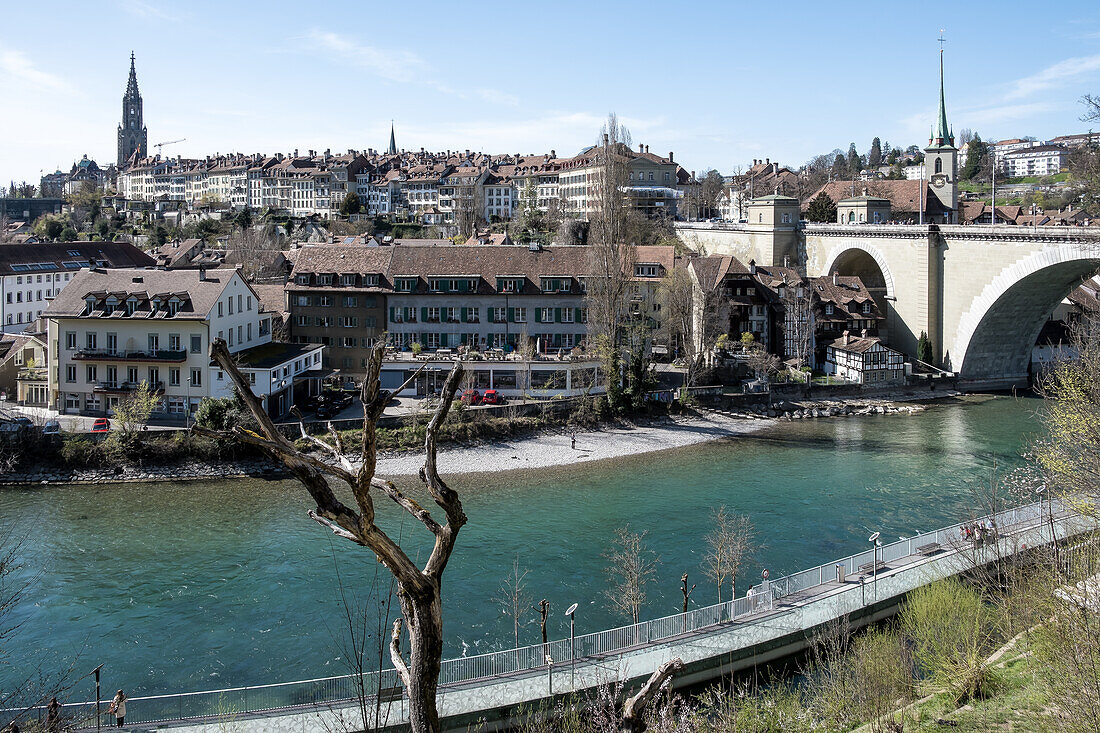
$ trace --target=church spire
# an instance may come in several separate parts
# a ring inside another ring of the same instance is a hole
[[[387,150],[387,154],[393,155],[397,154],[397,150],[395,141],[395,137],[393,121],[391,119],[391,133],[390,137],[389,146]]]
[[[943,39],[941,30],[941,36],[939,40],[941,45],[940,54],[940,85],[938,115],[935,128],[930,139],[930,145],[943,146],[954,146],[954,137],[947,121],[945,101],[944,86]]]
[[[126,96],[135,96],[139,94],[136,74],[135,61],[135,56],[132,50],[131,55],[131,63],[126,91]]]

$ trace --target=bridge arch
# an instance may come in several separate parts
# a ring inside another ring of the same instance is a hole
[[[882,252],[872,245],[861,242],[848,242],[831,250],[825,265],[823,274],[858,275],[874,296],[880,294],[890,298],[896,297],[894,280],[886,259]]]
[[[954,341],[944,353],[944,366],[956,372],[965,380],[988,380],[1021,382],[1027,378],[1033,346],[1051,312],[1065,297],[1100,268],[1100,251],[1073,246],[1057,246],[1040,250],[1003,269],[973,300],[961,317]]]

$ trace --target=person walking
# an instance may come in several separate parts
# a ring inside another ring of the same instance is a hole
[[[126,702],[127,698],[122,689],[119,689],[110,704],[109,711],[115,715],[116,719],[117,727],[121,728],[123,726],[126,713]]]
[[[60,729],[60,719],[61,707],[56,697],[53,697],[47,707],[47,711],[45,721],[45,727],[46,733],[57,733]]]
[[[576,448],[576,431],[574,430],[572,431],[571,432],[571,449],[575,450]]]

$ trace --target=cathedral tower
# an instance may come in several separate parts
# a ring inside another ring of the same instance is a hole
[[[938,117],[930,137],[929,146],[925,149],[926,155],[925,163],[929,176],[929,203],[933,197],[939,202],[938,210],[930,208],[928,220],[946,223],[957,223],[958,198],[957,161],[958,150],[954,145],[953,131],[948,126],[945,106],[944,87],[943,50],[941,44],[940,57],[940,87]]]
[[[117,132],[117,166],[122,169],[134,154],[139,158],[145,157],[148,153],[147,138],[147,131],[143,123],[142,99],[138,87],[133,53],[131,53],[131,63],[129,77],[123,100],[122,120]]]

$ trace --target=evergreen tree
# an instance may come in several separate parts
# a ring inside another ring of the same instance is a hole
[[[346,216],[359,214],[361,209],[361,201],[357,193],[353,191],[348,193],[341,202],[340,213]]]
[[[807,217],[809,221],[820,223],[830,223],[836,221],[837,211],[837,207],[835,203],[828,194],[823,191],[809,203],[807,210]]]
[[[249,207],[245,206],[237,215],[235,218],[236,224],[241,228],[242,232],[248,229],[252,223],[252,213]]]
[[[882,145],[879,137],[875,137],[872,142],[870,150],[867,157],[867,163],[869,168],[876,168],[882,164]]]
[[[975,133],[973,137],[969,143],[966,163],[960,171],[960,178],[964,180],[970,180],[979,175],[988,156],[988,147],[981,139],[979,135]]]
[[[858,177],[859,174],[863,167],[861,156],[858,153],[854,142],[850,144],[847,156],[847,163],[848,173],[854,178]]]
[[[917,356],[918,360],[928,364],[932,364],[933,356],[932,344],[926,332],[922,331],[919,336]]]
[[[839,153],[836,154],[833,164],[832,169],[833,178],[838,179],[843,178],[847,171],[847,164],[843,155]]]

